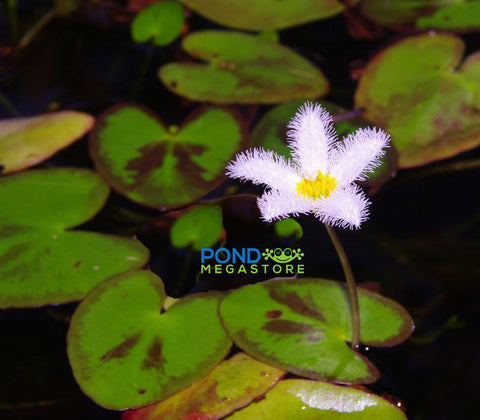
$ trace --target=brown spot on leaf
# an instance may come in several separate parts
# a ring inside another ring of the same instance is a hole
[[[82,265],[82,261],[78,260],[73,264],[74,269],[75,268],[77,268],[81,266]]]
[[[266,312],[266,316],[269,318],[278,318],[282,316],[282,311],[280,310],[273,310]]]
[[[163,365],[165,364],[165,360],[162,354],[162,343],[158,337],[154,337],[154,338],[147,351],[147,356],[144,360],[142,364],[142,369],[145,370],[153,368],[159,370],[163,370]]]
[[[138,392],[139,394],[143,394],[147,391],[144,389],[139,389]]]
[[[324,316],[315,308],[315,304],[312,297],[308,296],[300,298],[296,292],[291,292],[283,293],[272,288],[269,291],[269,296],[277,302],[285,305],[290,308],[293,312],[310,317],[317,319],[321,321],[325,322]]]
[[[122,358],[128,355],[134,346],[139,342],[142,333],[136,333],[126,338],[124,341],[107,352],[99,359],[104,362],[113,359],[118,358]]]

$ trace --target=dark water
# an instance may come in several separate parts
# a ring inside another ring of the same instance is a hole
[[[480,369],[478,361],[480,277],[479,170],[447,172],[433,176],[414,171],[400,173],[374,196],[370,220],[360,232],[339,232],[359,282],[373,282],[383,293],[404,305],[416,320],[416,330],[411,340],[392,349],[369,350],[368,354],[384,375],[371,389],[405,406],[410,420],[447,420],[477,418]],[[153,108],[172,123],[178,123],[195,105],[170,94],[157,79],[156,72],[161,64],[183,56],[176,45],[154,51],[144,79],[138,83],[138,75],[149,54],[148,47],[131,43],[127,24],[121,22],[126,8],[120,4],[102,2],[95,8],[83,11],[67,19],[55,21],[37,36],[30,47],[21,54],[3,54],[0,60],[0,89],[11,104],[0,104],[0,116],[40,114],[54,108],[83,110],[95,114],[115,103],[134,100]],[[73,379],[66,356],[65,339],[68,318],[75,305],[58,307],[0,312],[0,418],[8,420],[67,419],[118,419],[121,415],[100,408],[83,395]],[[197,285],[194,274],[198,266],[198,256],[171,249],[163,238],[168,222],[153,224],[143,223],[153,215],[114,194],[105,209],[86,228],[119,233],[139,232],[139,237],[152,251],[151,269],[161,275],[170,293],[175,293],[181,264],[189,257],[191,265],[185,276],[182,294],[210,288],[226,290],[257,279],[245,278],[203,278]],[[395,35],[388,34],[376,41],[353,41],[348,35],[342,17],[281,32],[281,41],[294,48],[324,70],[333,87],[328,99],[349,108],[355,83],[350,77],[351,63],[362,64]],[[258,221],[253,203],[248,200],[224,203],[225,224],[231,246],[273,247],[294,245],[288,240],[277,238],[270,228]],[[312,218],[300,218],[305,234],[296,245],[305,251],[306,275],[343,279],[340,266],[323,227]],[[47,164],[60,165],[91,166],[85,138],[52,158]],[[22,1],[20,5],[20,30],[27,28],[50,4],[42,1]],[[211,23],[194,16],[189,22],[192,29],[214,27]],[[480,49],[480,37],[465,36],[469,52]],[[8,45],[6,17],[2,16],[0,33],[3,45]],[[480,157],[477,150],[441,163],[447,163]],[[242,109],[256,120],[269,108]],[[135,220],[123,216],[126,209],[135,216]]]

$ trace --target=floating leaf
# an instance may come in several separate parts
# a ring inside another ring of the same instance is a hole
[[[281,29],[317,20],[331,17],[342,12],[345,8],[340,1],[334,0],[303,0],[300,2],[284,2],[276,0],[230,0],[227,5],[223,0],[179,0],[184,4],[193,10],[205,16],[209,19],[227,26],[240,29],[255,30],[270,30]]]
[[[144,9],[137,15],[132,23],[131,30],[132,37],[136,42],[143,43],[152,40],[155,46],[164,46],[169,44],[173,41],[180,35],[184,22],[183,7],[175,1],[167,0],[152,5]]]
[[[308,61],[288,48],[277,43],[260,37],[237,32],[223,31],[202,31],[187,36],[183,41],[183,49],[193,56],[209,62],[208,64],[192,63],[173,63],[165,65],[160,69],[159,76],[169,89],[178,94],[193,100],[224,103],[274,103],[296,98],[312,98],[324,95],[328,92],[328,82],[320,71]]]
[[[213,420],[220,419],[234,411],[245,406],[272,388],[279,379],[284,376],[285,371],[273,367],[257,361],[243,353],[239,353],[217,366],[211,373],[177,394],[158,404],[124,414],[121,420],[188,420],[192,419]]]
[[[349,302],[344,284],[332,281],[308,278],[275,280],[243,287],[230,293],[220,303],[220,315],[228,333],[238,346],[253,357],[301,376],[343,383],[373,383],[379,376],[377,369],[364,357],[350,349],[346,342],[351,339],[351,323]],[[406,310],[393,301],[375,293],[359,289],[359,297],[361,328],[361,342],[370,346],[389,346],[400,343],[410,336],[413,326],[412,321]]]
[[[179,391],[206,374],[226,356],[231,344],[220,323],[217,313],[219,293],[205,293],[187,296],[162,313],[162,306],[165,299],[164,285],[156,275],[148,271],[133,271],[112,278],[95,288],[79,306],[72,319],[68,335],[68,354],[75,378],[85,393],[102,406],[112,409],[121,409],[137,407],[161,400]]]
[[[376,22],[392,28],[397,29],[404,27],[412,27],[420,29],[440,29],[464,32],[476,30],[480,29],[480,1],[440,0],[419,0],[415,1],[393,0],[365,0],[361,5],[361,10],[364,15]]]
[[[9,173],[21,170],[37,164],[48,158],[60,150],[82,137],[93,126],[94,118],[86,113],[70,111],[63,111],[34,117],[9,119],[0,121],[0,173]]]
[[[462,32],[477,31],[480,29],[480,1],[467,1],[459,4],[457,0],[451,0],[452,4],[446,7],[439,8],[433,15],[420,17],[416,22],[416,26],[421,29],[432,28],[436,29],[451,30]]]
[[[275,151],[275,152],[288,158],[291,158],[289,146],[287,148],[287,125],[294,116],[304,101],[300,100],[295,100],[276,106],[266,113],[254,128],[251,134],[250,141],[253,146]],[[343,116],[349,111],[337,105],[326,101],[318,102],[337,118],[335,125],[336,131],[340,137],[344,137],[351,133],[355,132],[358,128],[369,126],[368,122],[359,117],[348,119],[343,119]],[[385,183],[391,178],[393,173],[397,170],[398,155],[395,149],[391,146],[383,158],[383,163],[372,172],[362,184],[368,187]]]
[[[285,219],[279,221],[274,224],[274,229],[277,235],[284,237],[292,237],[296,239],[300,239],[303,235],[303,230],[300,224],[294,219],[289,218]]]
[[[380,397],[357,389],[333,385],[328,383],[293,379],[280,381],[277,385],[266,394],[266,398],[243,409],[233,414],[228,420],[278,420],[282,419],[309,420],[339,420],[343,419],[350,420],[407,420],[405,414],[399,409]]]
[[[80,299],[93,287],[110,276],[140,267],[146,263],[149,253],[137,240],[89,232],[67,230],[88,220],[97,213],[104,204],[109,192],[107,185],[93,172],[85,169],[50,169],[33,171],[0,178],[0,282],[0,307],[20,307],[62,303]]]
[[[386,49],[369,63],[357,89],[355,98],[357,107],[365,107],[365,117],[374,123],[383,126],[392,136],[393,142],[399,153],[399,159],[401,167],[410,167],[453,156],[461,152],[474,148],[480,144],[480,114],[477,109],[480,99],[480,91],[478,82],[480,75],[480,53],[470,55],[459,68],[459,64],[465,47],[462,40],[455,36],[447,34],[430,34],[408,38]]]
[[[213,246],[219,239],[223,231],[222,216],[222,209],[218,206],[202,206],[188,211],[175,221],[170,232],[171,241],[174,246],[180,248],[191,246],[193,250],[198,251],[204,248]]]
[[[198,199],[223,182],[225,178],[224,171],[225,165],[241,147],[244,135],[241,120],[231,112],[218,108],[205,108],[190,116],[183,126],[166,129],[154,113],[142,107],[131,105],[123,105],[111,108],[99,117],[91,137],[90,151],[97,169],[112,187],[132,200],[150,206],[170,206],[184,204]]]

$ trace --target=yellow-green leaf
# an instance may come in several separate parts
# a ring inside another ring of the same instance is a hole
[[[95,119],[86,113],[71,111],[63,111],[34,117],[0,120],[0,173],[9,173],[21,170],[37,164],[48,158],[57,152],[80,138],[92,128]]]

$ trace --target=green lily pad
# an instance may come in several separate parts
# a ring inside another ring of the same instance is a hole
[[[231,344],[222,327],[217,314],[219,293],[206,293],[191,295],[178,301],[165,312],[161,312],[165,297],[164,284],[152,271],[134,271],[113,277],[93,290],[79,306],[72,319],[68,335],[68,354],[75,378],[84,392],[100,405],[112,409],[134,408],[164,399],[179,391],[206,374],[226,356]]]
[[[285,46],[261,37],[238,32],[222,31],[202,31],[184,37],[182,45],[185,51],[195,57],[209,62],[205,64],[189,62],[185,63],[170,63],[160,68],[159,75],[163,83],[175,93],[193,100],[222,103],[275,103],[297,98],[315,98],[326,94],[329,88],[328,82],[322,73],[310,62]]]
[[[300,376],[343,383],[372,383],[380,377],[377,370],[367,359],[351,349],[346,343],[351,337],[351,324],[350,309],[345,284],[332,281],[308,278],[275,280],[243,287],[230,293],[222,299],[220,306],[220,315],[227,332],[237,345],[246,352],[257,359],[289,371]],[[361,325],[361,342],[369,346],[390,346],[400,343],[409,337],[413,328],[413,321],[403,307],[395,302],[375,293],[358,289]]]
[[[303,230],[300,224],[295,220],[291,218],[287,218],[289,219],[284,219],[279,221],[274,224],[274,229],[276,234],[282,237],[292,237],[296,239],[300,239],[303,235]]]
[[[160,3],[156,3],[142,10],[135,18],[132,23],[131,30],[132,38],[139,43],[143,43],[152,40],[155,46],[164,46],[169,44],[173,41],[180,35],[184,22],[184,17],[183,8],[178,2],[167,0]]]
[[[290,149],[287,145],[287,126],[290,121],[304,102],[303,100],[295,100],[277,106],[268,111],[257,124],[252,131],[250,139],[251,145],[255,147],[262,147],[266,149],[271,150],[287,158],[291,158]],[[344,119],[347,110],[335,104],[325,101],[319,102],[325,108],[337,119],[335,123],[336,132],[340,137],[344,137],[362,127],[372,126],[367,121],[359,117]],[[369,174],[367,180],[361,182],[362,185],[368,187],[380,185],[388,181],[396,171],[398,167],[398,154],[394,147],[390,147],[384,157],[382,157],[383,162],[373,172]]]
[[[171,127],[167,129],[152,111],[142,107],[133,105],[121,105],[109,109],[99,117],[90,140],[90,152],[97,169],[113,188],[130,199],[141,204],[154,207],[179,205],[197,200],[222,183],[225,179],[224,170],[226,164],[242,146],[244,135],[242,120],[233,111],[217,108],[204,108],[191,115],[181,128]]]
[[[110,276],[143,266],[148,261],[149,252],[136,240],[91,232],[66,230],[87,221],[97,213],[106,201],[109,191],[108,187],[94,172],[83,169],[49,169],[37,170],[0,178],[0,282],[0,307],[23,307],[62,303],[81,299],[89,290]]]
[[[276,0],[230,0],[227,5],[223,0],[179,0],[193,10],[211,20],[233,28],[252,30],[271,30],[282,29],[320,19],[329,18],[342,12],[346,8],[339,0],[305,0],[298,2],[284,2]]]
[[[277,385],[266,394],[266,398],[258,402],[254,403],[230,416],[228,420],[287,420],[291,419],[302,420],[407,420],[405,414],[398,408],[378,396],[357,389],[333,385],[327,383],[296,379],[280,381]]]
[[[408,38],[384,50],[369,63],[358,86],[355,96],[356,106],[365,108],[365,117],[375,124],[382,126],[390,133],[394,144],[399,153],[399,162],[401,167],[410,167],[453,156],[464,151],[477,147],[480,143],[480,114],[478,110],[480,102],[480,90],[478,81],[480,77],[480,53],[469,56],[460,67],[464,44],[460,38],[449,34],[430,34]]]
[[[219,239],[223,231],[222,214],[222,209],[218,206],[202,206],[188,211],[175,221],[170,232],[170,236],[173,246],[180,248],[191,246],[193,250],[198,251],[204,248],[213,246]]]
[[[209,374],[182,391],[162,402],[151,406],[124,414],[121,420],[188,420],[192,419],[213,420],[222,418],[234,411],[247,405],[255,399],[262,396],[277,383],[280,378],[284,376],[284,371],[255,360],[243,353],[238,353],[231,358],[221,363]]]
[[[94,118],[86,113],[71,111],[63,111],[34,117],[0,120],[0,172],[5,174],[21,170],[37,164],[48,158],[57,152],[80,138],[91,129],[94,123]]]
[[[361,5],[361,12],[370,19],[376,22],[394,29],[399,29],[404,27],[422,29],[441,29],[462,32],[468,32],[480,29],[480,1],[450,0],[419,0],[415,1],[393,0],[365,0]]]

